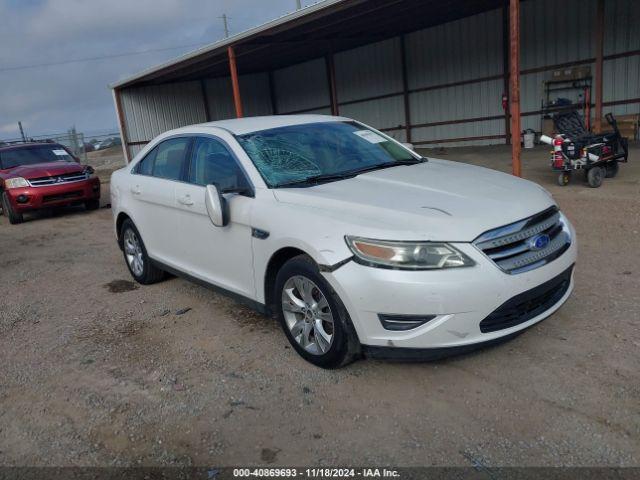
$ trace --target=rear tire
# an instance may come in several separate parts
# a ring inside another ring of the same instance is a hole
[[[87,211],[92,211],[96,210],[100,208],[100,200],[98,199],[93,199],[85,202],[85,207]]]
[[[605,168],[598,166],[596,166],[589,169],[587,173],[587,177],[588,183],[591,188],[597,188],[601,186],[605,177]]]
[[[606,173],[605,177],[608,178],[613,178],[617,176],[619,169],[619,165],[618,161],[611,161],[605,164]]]
[[[22,223],[24,220],[23,215],[14,211],[8,199],[7,193],[5,191],[2,195],[2,205],[3,213],[8,217],[10,224],[14,224],[13,225]]]
[[[147,285],[159,282],[164,278],[165,273],[154,265],[152,261],[149,257],[141,237],[137,229],[131,220],[127,219],[122,224],[120,237],[122,242],[124,258],[128,268],[133,278],[139,283]]]
[[[309,362],[322,368],[330,369],[342,367],[352,362],[360,356],[360,345],[346,309],[337,294],[320,274],[316,263],[306,255],[301,255],[288,260],[277,274],[274,289],[275,309],[283,329],[290,343],[300,356]]]

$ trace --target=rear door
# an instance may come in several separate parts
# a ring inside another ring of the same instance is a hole
[[[175,199],[177,208],[181,209],[179,234],[182,241],[179,250],[181,258],[185,260],[186,273],[234,292],[250,298],[255,298],[251,227],[250,222],[254,201],[251,195],[253,188],[238,161],[224,142],[220,138],[209,136],[196,137],[191,151],[189,168],[184,182],[175,186]],[[224,193],[229,209],[229,224],[225,227],[215,227],[211,221],[205,205],[206,185],[215,183],[222,191],[244,189],[246,193]]]
[[[176,252],[180,242],[178,237],[179,233],[180,213],[175,200],[175,189],[185,174],[187,164],[186,160],[193,137],[176,137],[161,142],[136,166],[136,175],[132,176],[131,190],[132,206],[132,216],[150,256],[155,259],[173,266],[180,265],[180,259]]]

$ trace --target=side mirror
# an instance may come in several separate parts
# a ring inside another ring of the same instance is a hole
[[[402,143],[403,146],[412,151],[415,151],[415,148],[413,144],[411,143]]]
[[[206,186],[206,194],[205,203],[208,214],[213,224],[218,227],[225,227],[228,223],[228,211],[226,201],[215,183]]]

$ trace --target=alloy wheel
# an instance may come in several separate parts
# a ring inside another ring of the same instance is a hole
[[[334,338],[334,318],[329,304],[325,296],[316,284],[308,278],[297,274],[287,280],[282,291],[282,308],[286,324],[292,336],[298,344],[308,352],[314,355],[323,355],[330,349]]]
[[[143,254],[140,242],[134,231],[129,228],[124,232],[124,245],[125,255],[129,266],[136,277],[142,276],[144,271],[144,263]]]

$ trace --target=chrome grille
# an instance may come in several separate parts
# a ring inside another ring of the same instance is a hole
[[[515,274],[538,268],[552,261],[566,251],[571,242],[570,234],[567,225],[563,222],[561,214],[555,206],[538,214],[523,220],[486,232],[472,242],[500,268],[507,273]]]
[[[89,178],[88,174],[84,172],[76,172],[72,173],[54,176],[44,177],[33,179],[28,180],[29,184],[33,187],[37,187],[55,185],[76,182],[85,180]]]

